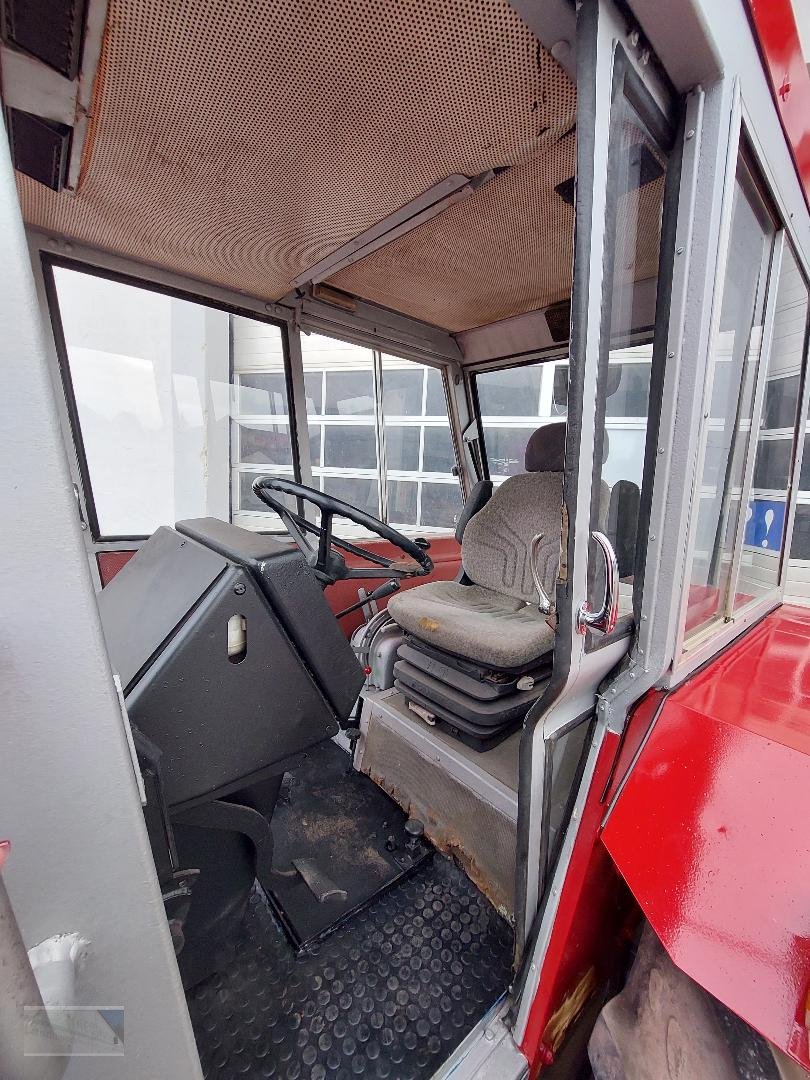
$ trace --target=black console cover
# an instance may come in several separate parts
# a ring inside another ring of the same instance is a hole
[[[107,647],[113,667],[119,674],[124,692],[128,692],[141,672],[200,599],[228,567],[228,561],[213,551],[196,544],[190,544],[169,527],[160,527],[97,597]]]
[[[341,720],[348,717],[364,682],[364,675],[352,649],[324,598],[323,592],[298,549],[289,544],[210,517],[177,522],[177,531],[247,569],[263,591]]]
[[[297,552],[280,543],[205,519],[186,524],[185,534],[166,528],[159,529],[100,594],[99,606],[111,661],[122,677],[130,720],[161,751],[161,774],[166,802],[172,809],[235,792],[284,767],[292,757],[334,735],[350,711],[364,676],[309,570]],[[247,652],[237,663],[228,654],[228,621],[235,614],[246,618]]]

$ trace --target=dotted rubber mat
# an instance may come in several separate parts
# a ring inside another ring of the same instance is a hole
[[[257,889],[252,895],[235,959],[229,967],[189,990],[188,1001],[205,1077],[209,1080],[276,1078],[283,1080],[348,1080],[357,1076],[411,1080],[429,1078],[507,987],[511,977],[512,931],[472,884],[452,863],[438,855],[406,881],[390,890],[323,941],[295,955],[263,894]]]

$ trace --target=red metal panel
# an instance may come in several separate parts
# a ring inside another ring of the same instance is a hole
[[[803,1066],[810,1067],[804,1007],[810,982],[810,698],[810,610],[785,607],[772,614],[703,671],[668,697],[603,832],[602,840],[675,964]]]
[[[102,586],[105,587],[136,553],[133,549],[123,551],[102,551],[97,554],[97,559]]]
[[[748,0],[749,10],[784,131],[791,148],[807,201],[810,207],[810,77],[807,66],[808,60],[803,55],[792,7],[791,0]]]
[[[600,980],[616,969],[621,950],[626,946],[622,933],[629,912],[633,906],[625,887],[605,849],[599,841],[599,829],[604,810],[600,797],[609,780],[619,741],[617,736],[608,733],[600,751],[562,891],[537,992],[531,1006],[526,1032],[520,1048],[530,1062],[532,1078],[550,1061],[550,1049],[544,1037],[551,1017],[592,967]]]

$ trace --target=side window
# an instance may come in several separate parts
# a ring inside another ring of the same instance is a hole
[[[256,363],[256,374],[237,375],[231,387],[232,343],[251,337],[281,358],[281,329],[257,320],[244,319],[196,302],[56,264],[52,267],[53,317],[93,535],[96,540],[140,538],[149,535],[157,526],[188,517],[211,515],[226,519],[252,510],[251,474],[271,467],[293,472],[284,372]]]
[[[496,486],[509,476],[524,472],[524,455],[527,442],[533,431],[543,425],[565,419],[567,412],[568,361],[563,359],[479,373],[474,377],[484,436],[487,463],[491,479]]]
[[[302,334],[301,339],[313,480],[313,485],[375,517],[380,517],[379,444],[376,405],[376,385],[373,350],[333,338],[315,334]]]
[[[734,183],[729,239],[719,318],[708,372],[707,413],[698,485],[692,512],[692,554],[685,626],[687,638],[717,620],[727,620],[739,604],[730,597],[734,584],[733,564],[742,507],[742,498],[758,380],[765,376],[760,370],[768,280],[776,230],[745,159],[741,154]],[[762,480],[771,449],[765,448],[759,468]],[[778,412],[777,395],[771,398],[771,410]]]
[[[787,504],[791,486],[798,416],[802,391],[802,375],[806,344],[808,313],[808,289],[792,249],[786,244],[783,254],[776,298],[771,346],[766,372],[758,440],[755,451],[751,491],[746,512],[739,576],[734,598],[734,610],[778,586],[787,517]],[[807,488],[810,462],[803,458],[801,486]],[[794,549],[800,532],[800,507],[797,507],[794,529]]]
[[[456,463],[441,372],[421,364],[382,354],[382,409],[386,472],[387,521],[396,527],[418,526],[428,531],[454,530],[462,506],[461,494],[458,479],[453,473]]]
[[[282,332],[277,326],[240,316],[226,316],[229,322],[232,376],[231,466],[232,520],[241,527],[262,530],[281,528],[281,522],[253,492],[252,483],[258,476],[272,474],[296,478],[294,459],[294,442],[291,432],[287,377]]]
[[[310,429],[310,446],[314,485],[399,528],[444,532],[453,530],[462,506],[459,482],[454,474],[455,458],[441,371],[431,367],[323,335],[303,333],[301,343]]]

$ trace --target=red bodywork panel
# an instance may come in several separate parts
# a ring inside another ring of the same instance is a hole
[[[603,842],[675,964],[767,1038],[806,1067],[810,1066],[804,1010],[810,979],[810,687],[810,610],[785,606],[769,616],[686,684],[668,696],[602,834]]]
[[[461,562],[461,548],[454,536],[440,536],[431,538],[429,554],[434,564],[434,571],[428,576],[402,580],[401,589],[413,588],[430,580],[453,580],[459,573]],[[372,580],[365,582],[354,579],[344,579],[326,589],[325,596],[333,612],[338,612],[358,601],[358,588],[362,587],[371,592],[383,579]],[[98,553],[97,557],[102,586],[106,586],[135,553],[135,551],[107,551]],[[386,540],[365,541],[364,546],[385,557],[394,558],[401,555],[400,551]],[[347,637],[364,621],[361,609],[341,619],[340,624]],[[349,566],[362,565],[362,560],[350,555],[344,555]],[[388,597],[377,602],[378,607],[386,607]]]
[[[792,7],[791,0],[747,0],[750,14],[783,128],[792,152],[807,201],[810,207],[810,75],[807,68],[807,60],[803,55]]]
[[[617,735],[608,734],[603,742],[584,808],[580,827],[563,886],[537,992],[532,1003],[525,1034],[520,1048],[530,1063],[530,1074],[533,1078],[549,1060],[550,1049],[544,1037],[549,1020],[591,967],[595,968],[600,981],[615,970],[624,941],[621,933],[633,906],[623,882],[607,852],[599,840],[599,829],[604,812],[600,797],[609,779],[619,743]]]

